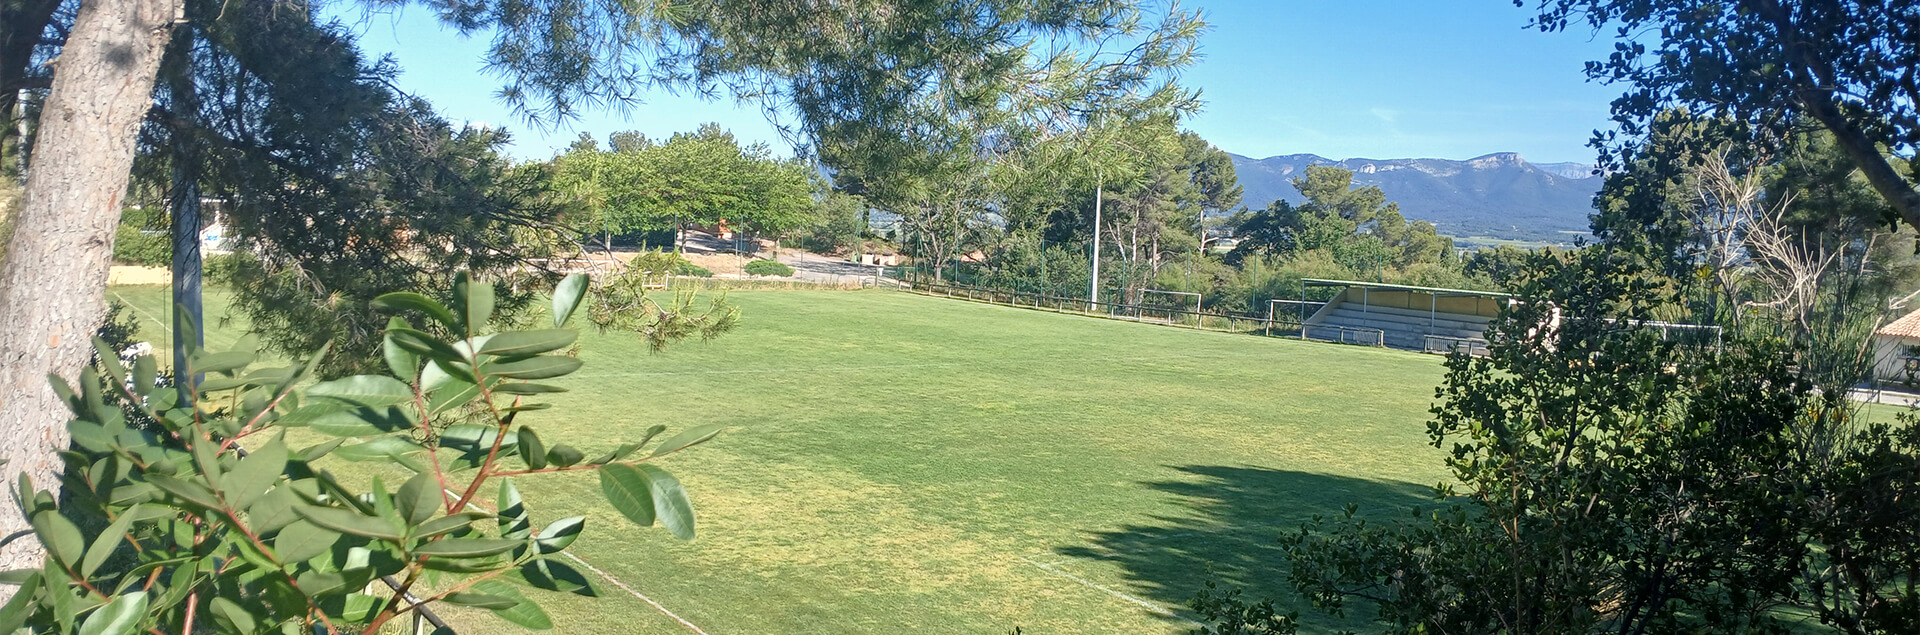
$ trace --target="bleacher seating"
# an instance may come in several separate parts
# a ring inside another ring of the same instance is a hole
[[[1483,316],[1375,306],[1364,307],[1352,302],[1338,302],[1316,313],[1307,323],[1307,337],[1315,339],[1368,343],[1373,343],[1374,334],[1357,335],[1379,331],[1383,346],[1412,350],[1427,350],[1427,335],[1464,340],[1482,340],[1491,318]],[[1337,329],[1316,327],[1342,327]]]

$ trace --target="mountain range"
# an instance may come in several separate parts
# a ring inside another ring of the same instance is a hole
[[[1389,201],[1396,202],[1405,218],[1431,221],[1442,234],[1455,236],[1463,246],[1513,241],[1566,245],[1587,234],[1592,200],[1604,181],[1591,165],[1576,163],[1530,163],[1515,153],[1496,153],[1465,160],[1429,159],[1355,159],[1333,160],[1307,153],[1254,159],[1230,153],[1243,191],[1243,205],[1259,210],[1278,198],[1299,204],[1303,199],[1290,182],[1309,166],[1323,164],[1353,171],[1355,184],[1379,186]]]

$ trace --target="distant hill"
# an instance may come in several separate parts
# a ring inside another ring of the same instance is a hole
[[[1390,201],[1397,202],[1406,218],[1433,222],[1441,233],[1463,238],[1467,243],[1484,244],[1506,241],[1565,244],[1587,234],[1592,199],[1603,183],[1590,165],[1574,163],[1531,164],[1515,153],[1496,153],[1462,161],[1439,159],[1359,159],[1333,160],[1310,154],[1282,155],[1258,160],[1231,154],[1244,194],[1243,203],[1250,208],[1261,209],[1277,198],[1298,204],[1302,198],[1289,182],[1311,165],[1324,164],[1354,171],[1356,184],[1379,186]]]

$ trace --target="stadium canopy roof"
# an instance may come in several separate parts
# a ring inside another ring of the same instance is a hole
[[[1503,298],[1512,296],[1512,294],[1500,292],[1442,288],[1391,284],[1373,282],[1303,278],[1304,287],[1328,287],[1337,286],[1384,290],[1404,291],[1430,294],[1438,296],[1470,296]]]

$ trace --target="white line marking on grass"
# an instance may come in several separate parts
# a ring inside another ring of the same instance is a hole
[[[686,628],[701,635],[709,635],[707,632],[685,619],[679,616],[645,595],[638,592],[610,574],[594,566],[569,552],[562,551],[561,553],[587,569],[599,575],[614,585],[647,603],[663,614],[673,619]]]
[[[808,366],[777,368],[703,370],[689,371],[653,371],[598,373],[582,373],[568,376],[574,379],[586,379],[620,377],[754,374],[785,374],[808,373],[851,372],[885,369],[952,367],[979,367],[993,364],[984,360],[962,361],[891,364],[878,364],[843,366]],[[1082,363],[1101,363],[1220,360],[1238,356],[1176,354],[1161,356],[1139,356],[1135,355],[1088,358],[1081,360]]]
[[[1136,605],[1154,614],[1182,621],[1203,628],[1205,625],[1177,614],[1164,606],[1142,598],[1105,586],[1093,582],[1065,571],[1055,566],[1056,563],[1044,563],[1022,556],[1020,559],[1044,571],[1067,579],[1082,585]]]
[[[598,568],[570,552],[562,551],[565,556],[633,596],[647,603],[661,613],[669,617],[688,629],[700,635],[711,635],[696,625],[674,613],[659,603],[629,586],[622,581],[605,571]],[[444,493],[457,499],[461,495],[449,489],[443,489]],[[475,501],[468,501],[468,505],[477,508],[486,509]]]
[[[144,315],[155,322],[161,329],[171,342],[171,327],[167,320],[160,317],[156,316],[142,308],[137,304],[127,300],[122,296],[116,292],[111,292],[115,298],[138,313]]]

